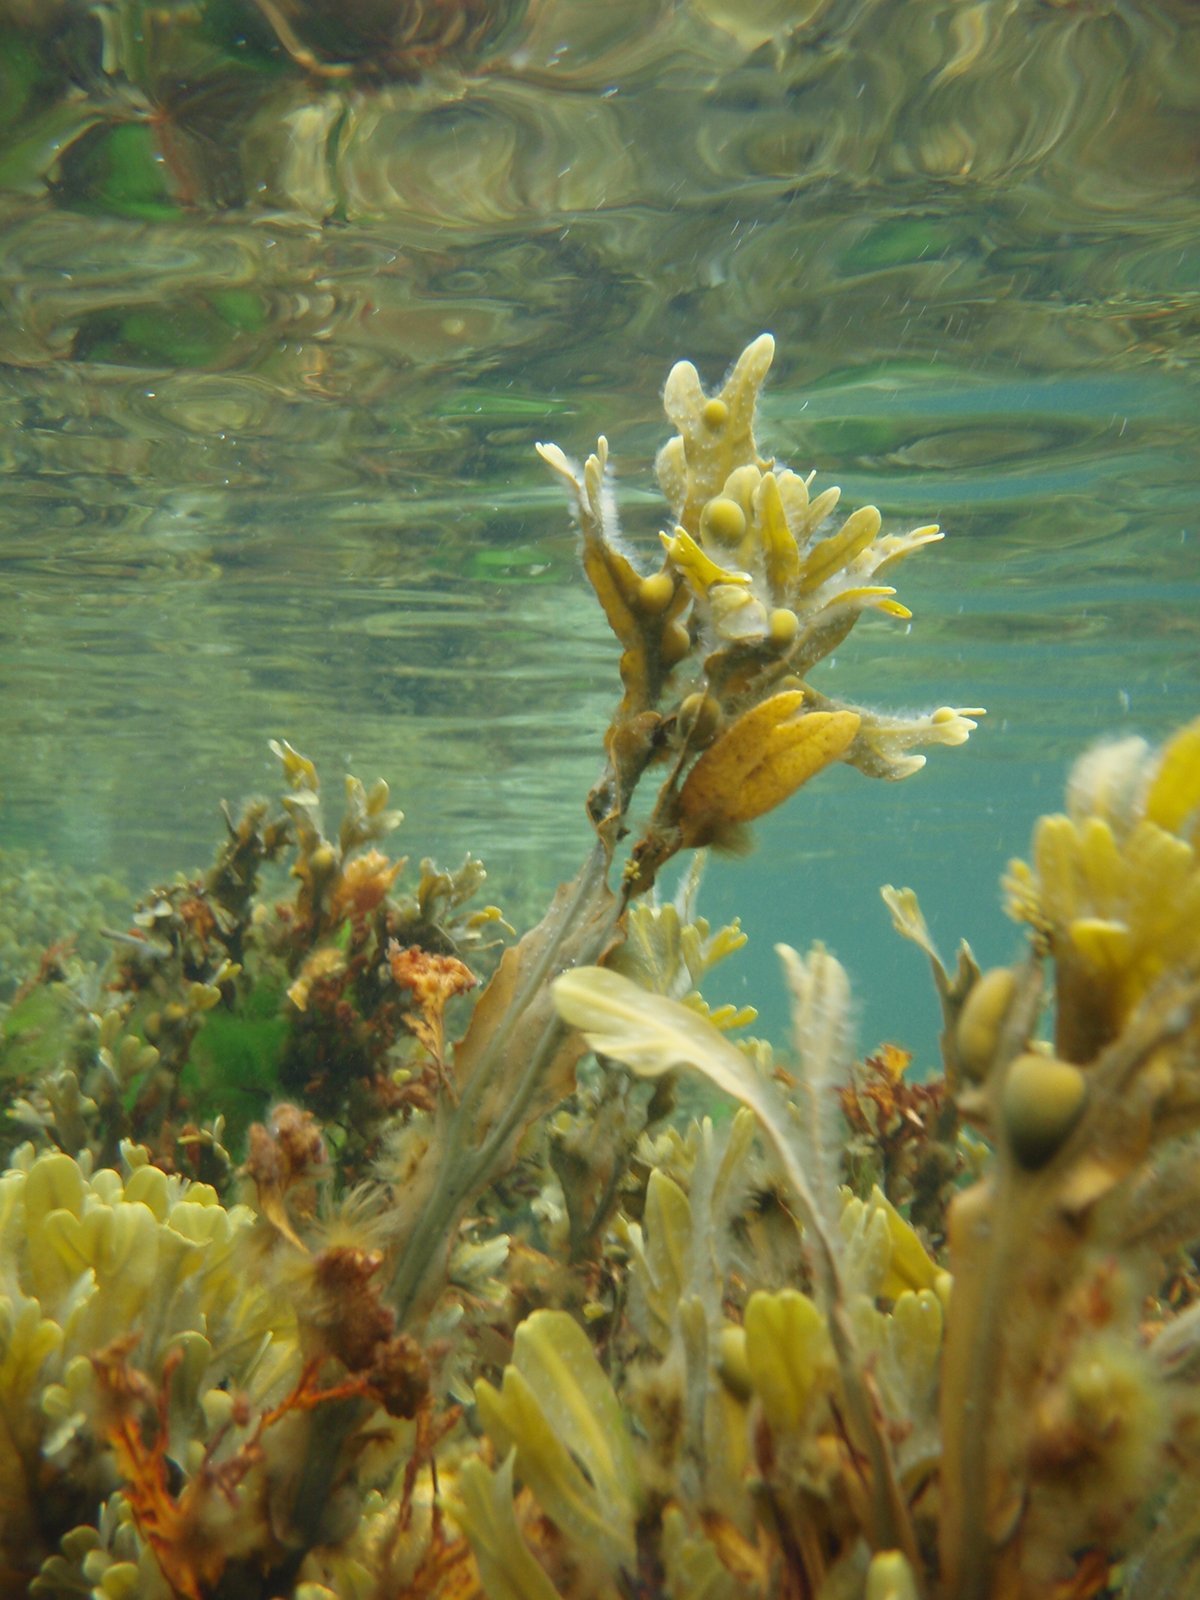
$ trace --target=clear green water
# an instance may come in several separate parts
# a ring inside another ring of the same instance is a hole
[[[742,916],[754,943],[709,997],[757,1000],[770,1032],[784,1026],[770,944],[825,939],[852,969],[865,1047],[884,1035],[931,1050],[934,1006],[918,957],[893,936],[876,890],[886,880],[916,886],[947,952],[965,934],[986,959],[1012,948],[995,881],[1040,811],[1055,807],[1072,755],[1104,732],[1161,733],[1200,710],[1200,375],[1200,14],[1190,0],[804,0],[804,4],[564,0],[471,9],[462,46],[390,61],[356,8],[295,7],[296,28],[325,72],[302,71],[252,0],[190,7],[5,3],[0,9],[0,844],[44,848],[66,871],[119,869],[134,887],[207,859],[221,826],[216,804],[276,785],[266,740],[282,734],[317,761],[332,788],[343,770],[388,777],[408,817],[400,842],[413,856],[484,854],[497,898],[527,919],[588,844],[582,805],[617,682],[607,630],[576,569],[573,532],[531,446],[546,437],[581,455],[601,428],[611,438],[630,540],[654,544],[658,391],[672,359],[690,355],[710,382],[763,327],[780,348],[762,429],[767,448],[899,526],[937,519],[950,536],[901,574],[912,625],[862,624],[820,679],[822,689],[885,706],[987,705],[990,715],[972,741],[895,788],[838,768],[761,827],[755,855],[711,870],[705,909]]]

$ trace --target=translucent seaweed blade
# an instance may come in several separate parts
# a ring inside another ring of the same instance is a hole
[[[798,1202],[805,1223],[812,1228],[829,1294],[833,1295],[835,1234],[823,1220],[797,1147],[792,1116],[771,1085],[755,1069],[751,1061],[708,1020],[690,1008],[667,997],[649,994],[623,975],[602,967],[581,967],[563,975],[554,982],[554,1001],[563,1019],[581,1031],[593,1052],[621,1062],[640,1076],[653,1078],[679,1067],[690,1067],[753,1112],[776,1154]]]
[[[492,1473],[478,1457],[465,1461],[456,1479],[457,1499],[448,1500],[446,1509],[467,1535],[488,1594],[498,1600],[560,1600],[559,1593],[525,1543],[517,1524],[513,1507],[513,1474],[515,1451],[510,1451],[500,1468]]]
[[[805,958],[786,944],[776,945],[790,991],[794,1044],[799,1071],[804,1114],[800,1121],[799,1136],[818,1201],[829,1226],[835,1226],[840,1209],[838,1193],[842,1136],[838,1092],[848,1081],[850,1061],[850,982],[842,965],[817,942]]]
[[[790,1139],[769,1086],[758,1077],[748,1059],[703,1017],[686,1006],[662,996],[651,995],[617,972],[597,967],[582,967],[562,975],[554,984],[554,1001],[562,1018],[583,1032],[591,1049],[626,1065],[640,1076],[656,1077],[674,1068],[688,1066],[700,1072],[724,1092],[752,1108],[773,1139],[790,1146]],[[808,1188],[797,1166],[799,1187]]]
[[[750,1060],[705,1019],[678,1002],[644,992],[629,979],[601,967],[580,967],[559,977],[554,984],[554,1001],[563,1019],[582,1031],[591,1050],[623,1063],[642,1076],[656,1077],[676,1067],[691,1066],[754,1113],[783,1170],[810,1246],[817,1297],[827,1315],[845,1396],[848,1421],[857,1444],[870,1462],[872,1485],[871,1537],[877,1546],[896,1545],[918,1560],[914,1530],[896,1478],[895,1464],[875,1406],[863,1381],[861,1361],[846,1313],[839,1266],[840,1238],[829,1226],[815,1196],[795,1139],[793,1115],[769,1082],[761,1077]]]
[[[476,1402],[483,1425],[501,1450],[515,1449],[517,1470],[551,1520],[569,1539],[614,1572],[635,1563],[635,1508],[629,1491],[637,1475],[619,1403],[582,1329],[566,1312],[540,1309],[517,1329],[513,1364],[506,1368],[500,1390],[483,1380],[476,1385]]]
[[[880,513],[874,506],[865,506],[852,513],[838,533],[818,542],[808,553],[800,570],[799,589],[802,594],[810,594],[837,571],[847,568],[875,539],[881,525]]]
[[[568,1439],[573,1452],[578,1456],[597,1495],[606,1503],[609,1525],[614,1534],[620,1533],[622,1546],[632,1552],[632,1507],[628,1498],[629,1487],[636,1479],[636,1469],[620,1406],[584,1332],[572,1316],[563,1311],[543,1309],[532,1314],[517,1329],[513,1362],[528,1380],[542,1410],[561,1437]]]

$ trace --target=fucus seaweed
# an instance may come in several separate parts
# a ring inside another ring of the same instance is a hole
[[[824,694],[818,668],[864,616],[907,618],[890,580],[897,563],[941,537],[934,526],[887,534],[874,507],[835,516],[838,496],[760,453],[754,410],[775,346],[762,334],[711,394],[687,362],[670,372],[663,400],[675,431],[656,461],[668,513],[653,560],[636,556],[619,537],[604,438],[581,466],[554,445],[538,446],[573,507],[584,571],[617,642],[620,689],[586,807],[594,837],[581,868],[522,938],[481,898],[483,865],[411,867],[386,849],[400,822],[386,784],[347,779],[340,823],[329,824],[314,764],[280,740],[284,796],[229,813],[214,865],[145,895],[99,965],[42,960],[15,993],[0,1035],[8,1167],[0,1175],[0,1592],[158,1600],[475,1600],[1090,1600],[1191,1594],[1200,1584],[1200,1332],[1200,721],[1155,748],[1127,739],[1087,753],[1003,888],[1027,946],[1015,963],[982,973],[966,943],[944,964],[910,888],[883,890],[897,930],[927,957],[943,1013],[940,1069],[923,1077],[899,1043],[854,1060],[848,974],[824,946],[778,949],[794,1022],[790,1049],[745,1035],[754,1011],[705,1001],[699,987],[744,938],[737,924],[714,930],[696,911],[703,851],[741,848],[749,828],[837,762],[892,781],[917,773],[924,745],[964,743],[980,713],[968,707],[903,717]],[[665,867],[690,857],[674,901],[659,893]]]

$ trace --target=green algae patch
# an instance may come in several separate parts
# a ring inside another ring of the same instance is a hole
[[[240,1148],[250,1123],[263,1115],[271,1100],[280,1094],[281,1074],[289,1033],[289,1021],[283,1010],[287,1000],[282,989],[256,991],[232,1012],[219,1007],[208,1013],[190,1051],[188,1063],[180,1076],[180,1089],[198,1121],[207,1121],[219,1114],[223,1116],[232,1148]]]
[[[73,1028],[80,1015],[80,1002],[68,983],[38,984],[12,1005],[0,1021],[0,1078],[11,1079],[30,1077],[60,1059],[67,1051]]]

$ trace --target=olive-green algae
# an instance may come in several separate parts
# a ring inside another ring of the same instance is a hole
[[[383,848],[399,822],[385,785],[348,780],[340,826],[328,826],[313,764],[281,741],[285,797],[230,815],[214,867],[146,895],[114,944],[103,982],[46,965],[22,995],[71,1016],[11,1073],[5,1103],[18,1140],[0,1184],[0,1544],[13,1592],[313,1600],[390,1594],[499,1600],[712,1596],[716,1600],[1015,1600],[1185,1592],[1196,1580],[1196,1171],[1200,981],[1195,900],[1200,724],[1156,752],[1139,743],[1104,748],[1076,769],[1066,816],[1040,824],[1031,864],[1010,869],[1010,908],[1031,930],[1026,959],[981,976],[966,946],[945,970],[910,891],[887,891],[897,926],[929,955],[945,1015],[942,1074],[921,1082],[897,1048],[853,1062],[848,978],[830,952],[781,950],[796,1033],[790,1053],[738,1035],[754,1016],[698,993],[743,936],[696,916],[697,870],[671,905],[654,895],[666,862],[703,844],[725,845],[836,761],[894,780],[919,769],[918,744],[963,742],[976,713],[948,708],[909,718],[825,698],[809,678],[864,614],[907,616],[883,575],[937,533],[884,534],[873,507],[829,524],[838,498],[764,456],[754,436],[755,403],[774,350],[764,334],[711,395],[685,362],[669,375],[664,400],[677,432],[657,460],[670,517],[646,569],[619,541],[604,439],[582,468],[543,445],[576,510],[584,569],[618,641],[622,689],[587,806],[594,848],[539,924],[495,957],[507,929],[495,907],[472,910],[483,867],[409,869]],[[674,1114],[691,1070],[741,1108],[719,1123]],[[1054,1000],[1054,1043],[1040,1037],[1045,999]],[[284,891],[263,870],[289,864]]]

